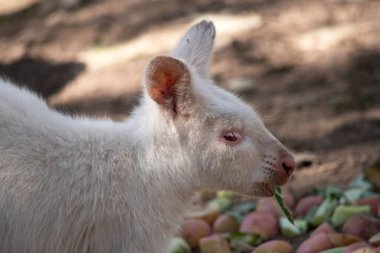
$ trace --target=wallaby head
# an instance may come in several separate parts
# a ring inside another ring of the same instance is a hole
[[[272,196],[274,186],[282,185],[287,182],[295,168],[295,162],[293,157],[283,145],[267,130],[259,116],[253,108],[232,94],[215,85],[210,79],[209,67],[211,60],[211,55],[215,33],[213,22],[202,21],[191,28],[184,36],[169,56],[158,56],[152,59],[146,68],[145,83],[145,99],[165,121],[170,123],[175,130],[175,136],[162,136],[162,138],[177,138],[182,151],[181,155],[186,153],[191,164],[189,169],[194,170],[198,177],[193,180],[199,180],[198,188],[224,189],[236,191],[245,194],[260,196]]]

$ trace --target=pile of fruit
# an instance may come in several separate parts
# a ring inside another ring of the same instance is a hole
[[[236,203],[234,201],[235,194],[228,192],[219,192],[216,198],[208,202],[204,210],[191,214],[182,225],[180,233],[172,241],[170,247],[170,253],[283,253],[352,253],[375,253],[380,252],[380,225],[379,212],[380,194],[373,189],[373,185],[362,176],[360,176],[350,183],[349,188],[344,190],[335,186],[331,186],[315,189],[312,194],[303,197],[296,201],[290,193],[286,192],[278,198],[265,198]],[[284,215],[284,208],[281,198],[289,209],[291,215]]]

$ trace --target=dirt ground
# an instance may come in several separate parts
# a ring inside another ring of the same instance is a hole
[[[144,67],[150,57],[169,50],[190,24],[202,18],[214,20],[217,30],[215,53],[212,70],[213,77],[218,84],[238,94],[258,108],[268,127],[274,134],[297,154],[299,166],[290,186],[295,193],[301,194],[317,185],[335,183],[343,185],[380,157],[380,1],[358,0],[327,0],[323,1],[303,0],[146,0],[141,1],[123,0],[100,1],[69,11],[58,10],[47,13],[42,11],[37,0],[26,0],[14,1],[0,0],[0,74],[29,87],[45,97],[50,105],[65,113],[107,117],[117,120],[125,118],[138,101]]]

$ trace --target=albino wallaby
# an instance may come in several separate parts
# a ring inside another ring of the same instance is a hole
[[[233,95],[213,84],[209,75],[209,67],[215,31],[213,22],[201,21],[188,31],[169,56],[158,56],[152,59],[147,66],[144,81],[144,93],[141,103],[126,121],[117,123],[111,121],[65,116],[51,109],[40,99],[27,90],[18,88],[5,80],[0,81],[0,253],[166,253],[168,243],[172,235],[181,223],[187,204],[195,191],[205,188],[218,190],[224,189],[257,196],[272,196],[274,187],[287,182],[295,167],[294,158],[264,126],[257,113],[249,106]]]

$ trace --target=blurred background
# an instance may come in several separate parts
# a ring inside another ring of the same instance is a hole
[[[0,75],[33,89],[47,100],[50,106],[65,113],[105,117],[121,120],[126,118],[138,101],[145,64],[152,56],[169,51],[190,25],[203,17],[214,21],[217,31],[212,68],[212,76],[219,85],[237,94],[258,109],[269,129],[296,154],[299,168],[292,180],[291,189],[300,194],[316,185],[333,183],[344,184],[380,159],[380,1],[360,0],[220,0],[100,0],[96,1],[70,0],[0,0]]]

